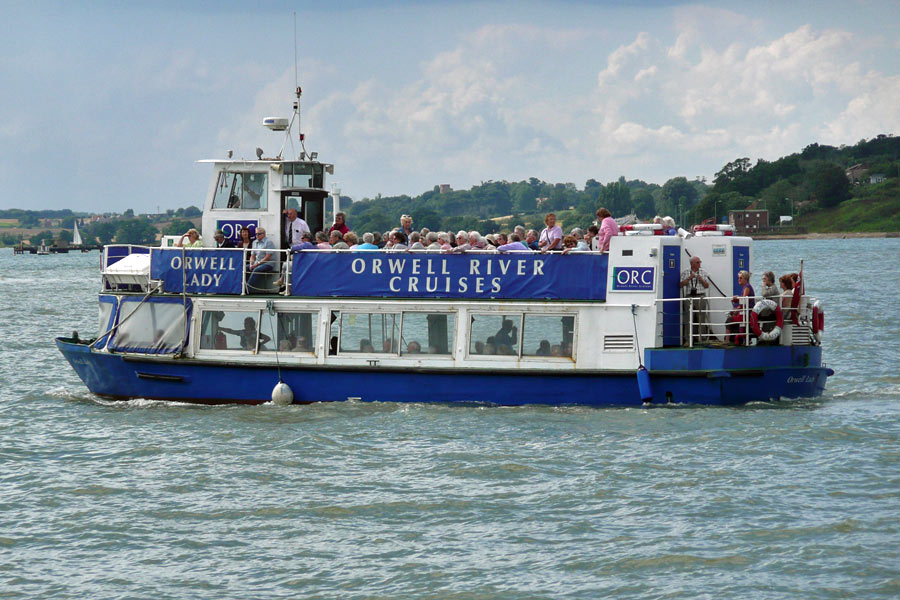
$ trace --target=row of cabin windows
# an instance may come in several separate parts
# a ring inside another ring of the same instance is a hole
[[[453,354],[456,314],[419,312],[373,313],[349,311],[332,311],[328,349],[330,355],[376,354],[402,356],[417,354],[448,355]],[[269,351],[315,353],[317,312],[282,312],[271,314],[264,310],[250,311],[202,311],[200,349],[249,351],[264,352]],[[473,356],[486,355],[529,357],[573,357],[574,315],[553,315],[518,313],[497,314],[474,314],[470,316],[469,344],[468,353]]]

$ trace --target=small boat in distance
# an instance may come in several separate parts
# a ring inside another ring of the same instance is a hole
[[[351,400],[371,401],[618,406],[677,403],[729,405],[780,398],[821,396],[832,372],[822,360],[822,307],[799,286],[785,311],[781,301],[731,297],[740,295],[739,278],[751,265],[753,242],[727,226],[702,226],[695,234],[665,235],[660,225],[627,225],[612,237],[608,252],[467,252],[291,249],[286,235],[289,215],[296,211],[313,233],[329,229],[325,219],[327,197],[338,213],[339,191],[326,192],[325,178],[334,168],[306,150],[299,124],[300,88],[291,118],[266,118],[263,125],[286,134],[280,153],[270,158],[257,149],[257,160],[225,158],[206,161],[214,170],[202,217],[204,248],[107,245],[102,251],[98,335],[88,340],[59,336],[57,346],[92,393],[108,399],[144,398],[211,404],[303,403]],[[274,244],[271,272],[248,282],[247,250],[214,247],[213,230],[237,242],[242,229],[263,229]],[[719,294],[684,296],[683,275],[697,256]],[[294,159],[283,155],[296,121],[300,151]]]

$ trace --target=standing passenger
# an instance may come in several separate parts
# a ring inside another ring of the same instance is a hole
[[[563,237],[561,227],[556,224],[556,215],[553,213],[548,213],[545,217],[545,227],[539,236],[538,245],[542,253],[560,248]]]
[[[618,225],[612,217],[610,211],[604,207],[600,207],[595,214],[600,222],[599,227],[599,231],[597,243],[598,250],[602,252],[608,252],[611,238],[618,235],[619,231]]]

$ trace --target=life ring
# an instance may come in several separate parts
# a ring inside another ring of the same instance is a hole
[[[776,339],[780,336],[784,324],[783,313],[780,304],[768,298],[764,298],[756,302],[750,314],[750,324],[753,333],[760,341],[772,341]],[[759,316],[763,311],[774,312],[776,321],[775,327],[771,330],[767,332],[762,330],[759,323]]]
[[[817,299],[813,304],[811,320],[811,326],[813,337],[815,338],[817,345],[820,345],[822,341],[824,326],[824,310]]]

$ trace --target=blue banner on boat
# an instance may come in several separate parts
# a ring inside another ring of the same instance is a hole
[[[243,249],[176,249],[153,249],[151,261],[151,279],[163,280],[163,292],[180,293],[240,294],[242,290],[243,272]]]
[[[294,254],[291,293],[295,296],[330,297],[471,298],[579,300],[605,300],[608,255],[574,254],[425,254],[380,252],[332,253],[310,251]]]

